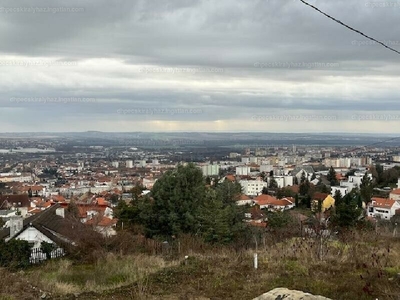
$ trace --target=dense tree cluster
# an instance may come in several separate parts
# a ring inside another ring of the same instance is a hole
[[[334,227],[342,228],[346,228],[355,226],[362,216],[362,203],[360,194],[357,189],[353,189],[352,191],[343,197],[341,197],[340,192],[337,194],[335,194],[335,207],[332,216],[331,222]]]
[[[152,237],[156,236],[165,237],[177,236],[181,234],[192,234],[202,236],[206,241],[213,242],[227,243],[232,241],[244,231],[246,227],[242,220],[245,212],[235,204],[241,192],[241,187],[239,183],[227,180],[212,187],[207,185],[200,169],[191,163],[185,166],[181,165],[175,169],[168,171],[155,183],[150,196],[134,197],[131,204],[120,203],[117,210],[117,218],[127,226],[140,228],[146,236]]]
[[[374,180],[377,187],[384,187],[389,186],[394,187],[400,177],[400,167],[396,166],[387,170],[383,170],[383,167],[379,164],[376,165],[372,167],[371,168],[371,172]]]

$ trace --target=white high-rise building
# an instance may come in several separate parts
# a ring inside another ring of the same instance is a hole
[[[114,161],[113,160],[112,165],[114,168],[118,168],[119,166],[119,162],[118,161]]]
[[[240,167],[236,167],[236,175],[240,175],[245,176],[249,175],[251,171],[250,167],[244,166],[238,166]]]
[[[250,158],[250,163],[257,163],[258,162],[258,158],[256,157],[250,157],[249,160]]]
[[[242,187],[243,193],[246,195],[252,196],[256,196],[262,193],[263,188],[268,186],[268,183],[263,181],[257,180],[241,180],[240,183]]]
[[[220,169],[219,165],[214,165],[208,164],[210,165],[205,165],[201,167],[203,174],[203,176],[214,176],[219,175],[219,169]]]
[[[127,160],[126,163],[126,167],[129,168],[133,168],[133,161],[131,160]]]
[[[138,161],[137,162],[139,167],[146,167],[147,163],[146,164],[146,160],[140,160]]]

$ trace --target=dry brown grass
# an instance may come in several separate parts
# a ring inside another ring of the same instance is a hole
[[[17,273],[13,273],[4,268],[0,268],[0,300],[11,300],[28,299],[26,300],[34,299],[38,299],[41,293],[41,291],[27,282],[23,275],[24,274],[22,271]]]
[[[142,254],[122,256],[110,253],[105,257],[100,258],[95,264],[85,265],[77,265],[66,259],[51,261],[41,267],[33,269],[29,274],[30,280],[45,290],[50,290],[59,295],[87,292],[101,292],[137,282],[145,282],[148,275],[158,271],[164,268],[178,264],[174,262],[167,262],[162,258],[158,256],[151,256]]]
[[[278,233],[265,234],[258,244],[259,267],[256,271],[253,266],[253,255],[256,248],[238,251],[233,247],[207,245],[192,237],[185,237],[175,242],[165,257],[143,254],[128,254],[128,246],[122,254],[105,254],[93,264],[74,264],[68,260],[51,261],[47,264],[31,270],[27,276],[44,290],[54,290],[61,295],[91,291],[93,293],[83,293],[78,299],[157,299],[251,299],[277,287],[286,287],[325,296],[334,299],[399,299],[400,291],[400,280],[397,275],[400,271],[400,239],[378,236],[373,232],[356,231],[344,234],[338,239],[301,238],[286,236],[274,236]],[[151,244],[146,242],[146,252],[152,253]],[[189,258],[183,259],[186,254]]]

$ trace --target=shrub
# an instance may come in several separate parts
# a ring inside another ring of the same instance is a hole
[[[32,246],[26,241],[13,239],[8,242],[0,241],[0,266],[11,268],[24,268],[30,265],[30,261],[29,261],[31,254],[31,250]]]

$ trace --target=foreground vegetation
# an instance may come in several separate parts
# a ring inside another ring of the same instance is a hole
[[[1,270],[0,283],[1,299],[34,299],[46,292],[47,298],[58,299],[76,299],[115,299],[251,299],[276,287],[287,287],[325,296],[334,299],[397,299],[400,294],[400,239],[383,237],[370,232],[360,231],[345,232],[337,239],[282,237],[281,233],[266,234],[264,241],[258,246],[259,265],[256,271],[253,266],[253,256],[256,249],[236,250],[227,246],[214,247],[188,236],[181,240],[180,254],[177,249],[164,255],[152,255],[140,253],[125,255],[112,254],[104,252],[95,263],[87,264],[77,263],[67,258],[50,261],[42,266],[34,267],[16,275],[6,270]],[[29,298],[26,290],[29,286],[32,293]]]

